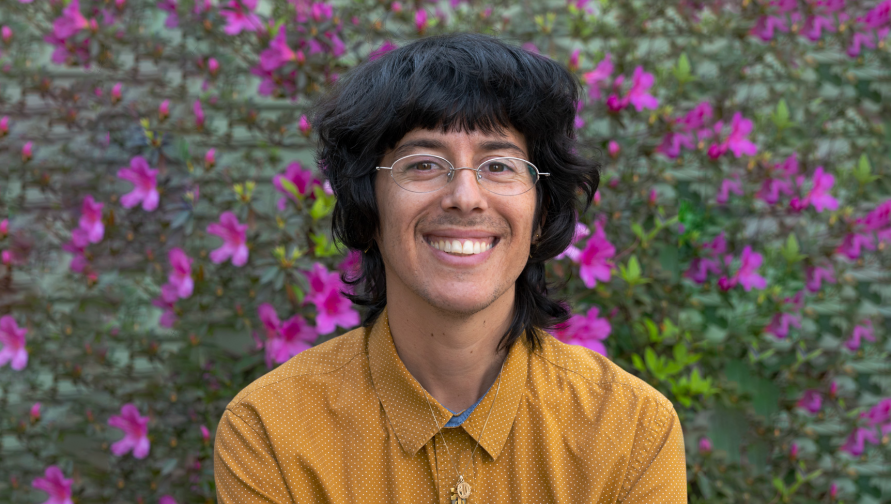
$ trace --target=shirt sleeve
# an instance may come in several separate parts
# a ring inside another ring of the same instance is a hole
[[[642,456],[651,459],[638,474],[628,476],[636,481],[628,480],[624,486],[627,492],[624,498],[619,500],[624,504],[687,504],[687,487],[685,449],[682,430],[678,416],[673,407],[663,407],[652,425],[653,441]]]
[[[217,429],[214,450],[214,476],[218,501],[222,504],[278,504],[293,503],[283,479],[280,468],[266,436],[260,434],[236,414],[227,409],[224,414]]]

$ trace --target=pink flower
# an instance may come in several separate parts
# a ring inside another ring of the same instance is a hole
[[[196,100],[193,104],[193,112],[195,116],[196,126],[199,130],[203,129],[205,122],[205,116],[202,105],[200,100]]]
[[[82,273],[88,264],[84,254],[89,242],[87,232],[80,228],[77,228],[72,231],[70,241],[62,245],[62,249],[74,255],[69,267],[71,271]]]
[[[776,313],[769,324],[765,329],[765,332],[772,334],[776,337],[781,339],[785,338],[788,334],[790,326],[794,326],[799,329],[802,327],[798,316],[790,313]]]
[[[821,288],[821,284],[824,280],[830,283],[836,283],[835,273],[832,265],[829,263],[827,267],[817,267],[807,268],[806,273],[807,280],[806,287],[810,292],[818,292]]]
[[[729,193],[732,192],[739,196],[743,195],[742,185],[737,174],[734,174],[733,179],[724,179],[722,182],[721,187],[716,197],[716,202],[721,205],[726,204],[729,197]]]
[[[310,285],[310,292],[306,297],[306,301],[315,305],[317,309],[316,326],[319,334],[327,334],[331,332],[338,326],[345,328],[351,328],[359,324],[359,313],[352,308],[352,303],[341,292],[344,286],[337,272],[329,272],[321,263],[315,263],[310,271],[305,273]]]
[[[608,86],[609,80],[614,70],[614,66],[611,60],[611,54],[607,53],[605,56],[592,71],[584,73],[582,77],[588,87],[588,91],[589,97],[593,100],[601,100],[601,89]]]
[[[608,141],[608,152],[611,158],[617,158],[621,150],[620,145],[613,140]]]
[[[798,174],[798,166],[797,153],[794,153],[782,162],[775,165],[770,169],[770,177],[765,180],[762,185],[756,196],[770,205],[776,204],[779,200],[779,194],[782,193],[790,196],[793,194],[792,181],[793,177]]]
[[[861,255],[861,246],[869,250],[875,250],[875,244],[872,236],[855,233],[848,233],[845,237],[842,243],[834,251],[843,255],[854,261],[856,259]]]
[[[9,229],[9,223],[8,219],[3,219],[0,223],[0,238],[4,238],[8,233]]]
[[[797,443],[793,442],[790,447],[790,457],[793,461],[794,460],[796,459],[799,452],[799,447]]]
[[[416,29],[419,34],[423,34],[428,25],[428,18],[426,10],[422,9],[418,9],[415,15],[415,23]]]
[[[228,211],[222,213],[219,219],[219,223],[212,223],[207,228],[207,233],[219,236],[223,241],[223,245],[210,253],[210,257],[213,262],[218,264],[223,262],[230,258],[234,266],[242,266],[247,262],[249,253],[246,241],[246,232],[248,228],[247,224],[241,225],[234,213]]]
[[[219,62],[214,58],[212,56],[208,61],[208,70],[211,75],[214,76],[218,73],[220,66]]]
[[[205,167],[209,169],[215,166],[216,161],[215,154],[215,148],[210,148],[206,153],[204,159]]]
[[[777,16],[761,16],[749,32],[765,41],[769,41],[773,38],[775,28],[783,32],[788,32],[788,28],[785,19]]]
[[[766,288],[766,282],[765,278],[757,274],[757,270],[760,266],[763,260],[763,256],[756,252],[752,252],[751,247],[747,245],[742,252],[740,268],[731,278],[723,277],[719,280],[719,286],[724,290],[728,290],[741,282],[746,292],[753,287],[760,289]]]
[[[311,170],[303,170],[300,162],[293,162],[288,165],[284,174],[275,175],[272,180],[276,190],[286,195],[278,200],[277,207],[279,211],[285,211],[288,196],[296,202],[296,198],[290,192],[286,190],[282,184],[282,180],[286,180],[295,185],[299,194],[302,195],[311,194],[313,186],[320,185],[320,181],[314,176]]]
[[[570,55],[569,61],[568,63],[568,67],[571,72],[574,72],[578,70],[580,62],[580,49],[575,49]]]
[[[703,252],[712,257],[698,257],[693,259],[689,268],[685,271],[684,276],[691,279],[697,283],[702,285],[707,279],[709,273],[717,274],[721,273],[720,257],[726,250],[726,241],[724,237],[723,231],[710,242],[702,246]]]
[[[9,362],[13,370],[19,371],[25,368],[28,362],[28,353],[25,347],[25,336],[28,331],[26,328],[19,328],[14,318],[10,315],[5,315],[0,318],[0,343],[4,344],[0,352],[0,367],[4,366]]]
[[[258,315],[266,331],[265,351],[267,366],[271,368],[273,362],[282,363],[306,349],[310,348],[312,343],[317,339],[318,334],[315,329],[311,327],[303,317],[296,315],[283,323],[280,322],[274,308],[268,303],[263,303],[258,308]]]
[[[864,16],[858,17],[854,32],[852,39],[852,43],[847,52],[850,57],[855,57],[860,54],[861,45],[865,45],[873,49],[876,47],[876,42],[880,41],[886,37],[891,29],[887,26],[891,17],[891,0],[885,0],[877,5]]]
[[[790,201],[790,207],[796,210],[802,210],[808,206],[808,204],[812,204],[817,212],[821,213],[825,207],[831,210],[838,209],[838,201],[828,193],[834,183],[834,177],[830,174],[823,174],[823,166],[818,166],[815,171],[813,178],[813,186],[804,199],[794,198]]]
[[[0,120],[0,138],[1,138],[7,135],[9,131],[9,117],[7,116],[3,116]]]
[[[112,103],[118,103],[122,98],[122,83],[118,82],[113,87],[111,93]]]
[[[351,250],[338,266],[338,270],[347,274],[347,278],[355,277],[360,273],[362,265],[362,257],[360,252],[356,250]]]
[[[369,61],[375,60],[384,54],[391,51],[396,49],[398,47],[390,41],[386,40],[381,46],[370,53],[368,57]]]
[[[295,51],[288,46],[287,42],[286,29],[282,26],[277,34],[270,42],[269,48],[261,52],[260,57],[260,65],[263,70],[270,71],[274,70],[282,66],[289,61],[296,61],[297,56]]]
[[[833,482],[830,486],[830,488],[829,492],[830,498],[834,499],[837,497],[838,493],[838,487],[837,483]]]
[[[5,26],[0,27],[0,38],[3,42],[8,44],[11,39],[12,39],[13,35],[13,30],[9,26],[3,25]]]
[[[699,440],[698,447],[700,454],[706,454],[711,453],[713,447],[712,443],[709,438],[704,436]]]
[[[262,22],[253,12],[256,8],[257,0],[230,0],[227,4],[225,9],[219,11],[220,16],[227,20],[227,24],[223,31],[229,35],[236,35],[243,31],[255,31],[262,26]]]
[[[86,232],[88,238],[91,243],[98,243],[104,238],[104,225],[102,221],[102,211],[104,204],[96,202],[90,194],[86,195],[82,204],[81,216],[79,220],[79,227]]]
[[[160,0],[156,7],[169,13],[165,21],[165,27],[170,28],[177,28],[179,21],[177,10],[177,0]]]
[[[595,222],[593,235],[589,238],[585,247],[580,253],[577,261],[580,265],[580,277],[588,288],[592,288],[596,286],[597,280],[604,282],[610,280],[613,263],[607,260],[615,256],[615,247],[608,241],[602,226],[600,222]]]
[[[175,311],[175,303],[178,298],[176,287],[168,283],[161,287],[161,295],[152,301],[152,305],[162,309],[162,314],[159,320],[159,326],[167,328],[172,328],[176,322],[178,318]]]
[[[873,332],[873,328],[871,320],[867,319],[862,322],[864,325],[856,325],[853,330],[851,337],[844,344],[849,350],[856,351],[861,346],[861,339],[865,339],[875,343],[876,340]]]
[[[306,116],[305,115],[301,115],[298,125],[299,130],[303,136],[308,137],[311,129],[311,126]]]
[[[79,0],[72,0],[63,11],[62,16],[56,19],[53,24],[53,35],[60,39],[66,39],[72,36],[79,31],[89,27],[89,21],[79,12]]]
[[[29,162],[33,157],[33,142],[29,141],[23,145],[22,152],[22,156],[23,162]]]
[[[194,283],[191,274],[191,265],[193,260],[187,256],[185,252],[179,248],[174,248],[169,251],[169,260],[171,267],[168,279],[169,284],[175,288],[179,298],[188,298],[193,292]]]
[[[558,327],[556,331],[556,335],[560,340],[570,344],[574,344],[583,346],[602,355],[607,356],[607,351],[602,341],[608,337],[611,332],[611,325],[607,319],[599,317],[599,308],[593,307],[587,311],[586,315],[575,314],[564,324]]]
[[[623,98],[623,102],[627,103],[630,102],[638,112],[645,108],[650,109],[654,109],[658,108],[658,99],[646,92],[654,85],[654,77],[652,74],[645,72],[641,66],[637,66],[634,71],[632,78],[632,84],[631,88]]]
[[[576,225],[574,234],[570,245],[562,252],[555,257],[555,259],[562,259],[567,257],[571,259],[572,261],[577,262],[581,254],[581,250],[574,246],[578,241],[591,234],[590,229],[581,222],[577,222]]]
[[[173,497],[169,495],[164,495],[159,499],[158,504],[177,504],[177,503]]]
[[[887,398],[882,400],[874,406],[867,412],[861,416],[867,418],[867,426],[872,427],[879,427],[880,436],[886,436],[891,430],[891,398]]]
[[[170,100],[164,100],[159,106],[159,117],[162,121],[169,117],[169,112]]]
[[[752,130],[752,121],[743,117],[740,112],[736,112],[732,118],[731,129],[730,133],[724,142],[712,144],[709,148],[708,154],[711,158],[716,159],[725,153],[728,149],[732,151],[735,157],[740,158],[743,154],[754,155],[757,153],[757,146],[746,138]],[[718,121],[713,128],[716,134],[719,135],[723,129],[723,121]]]
[[[124,438],[112,444],[111,450],[114,455],[119,457],[133,450],[133,456],[138,459],[143,459],[148,455],[150,448],[150,443],[147,432],[147,426],[149,422],[149,417],[141,417],[138,410],[133,404],[128,403],[122,406],[121,411],[121,415],[110,417],[108,421],[109,426],[122,430],[126,434]]]
[[[865,448],[865,441],[868,441],[873,444],[878,444],[879,440],[875,433],[875,429],[861,427],[857,427],[844,444],[840,448],[841,451],[845,451],[858,458],[863,452]]]
[[[72,479],[66,479],[59,466],[51,465],[45,469],[44,478],[37,478],[32,481],[32,488],[46,492],[50,498],[41,504],[73,504],[71,496]]]
[[[813,414],[819,412],[822,406],[822,397],[818,390],[808,389],[803,394],[801,398],[797,403],[797,406]]]
[[[200,428],[202,439],[205,444],[209,442],[210,438],[210,432],[208,428],[204,425],[201,425]]]
[[[30,419],[32,423],[39,421],[41,417],[41,402],[35,402],[30,409],[29,414]]]
[[[121,203],[124,208],[131,208],[142,202],[142,208],[146,211],[152,211],[157,208],[159,201],[159,194],[157,188],[157,178],[158,170],[150,168],[148,162],[141,156],[134,156],[130,162],[130,168],[121,168],[117,173],[118,177],[133,183],[134,187],[132,191],[121,197]]]
[[[683,117],[674,120],[675,129],[667,134],[660,145],[655,149],[673,160],[681,154],[681,147],[691,150],[695,148],[694,134],[700,139],[712,136],[712,131],[704,126],[713,116],[713,110],[709,102],[705,101],[700,103]]]

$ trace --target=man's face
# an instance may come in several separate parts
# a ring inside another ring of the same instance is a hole
[[[536,201],[536,187],[520,195],[504,196],[495,194],[478,185],[475,172],[461,169],[445,187],[431,193],[413,193],[398,186],[386,170],[376,175],[375,188],[381,226],[377,239],[385,265],[388,300],[421,300],[443,312],[465,316],[478,312],[499,300],[513,306],[515,282],[526,265],[530,250]],[[524,136],[512,128],[506,128],[504,134],[475,132],[443,133],[439,131],[416,129],[405,135],[381,160],[379,166],[391,166],[395,160],[410,154],[435,154],[448,160],[456,167],[478,167],[482,162],[497,157],[516,157],[530,160]],[[458,241],[463,253],[465,242],[470,242],[476,253],[458,254],[441,250],[447,241],[454,250]]]

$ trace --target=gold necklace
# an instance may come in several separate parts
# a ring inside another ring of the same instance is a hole
[[[471,493],[472,489],[471,485],[464,480],[463,476],[458,469],[457,465],[453,460],[453,464],[458,480],[455,487],[450,487],[450,498],[451,504],[465,504]],[[479,434],[478,441],[472,452],[471,457],[472,471],[475,479],[475,472],[474,455],[481,442],[482,436],[497,399],[501,381],[503,368],[506,362],[507,358],[506,356],[499,371],[498,384],[494,398],[482,429]],[[438,432],[446,448],[449,460],[452,460],[449,447],[438,424],[438,419],[435,414],[429,400],[427,391],[424,388],[424,395],[426,400],[435,424],[438,428]]]

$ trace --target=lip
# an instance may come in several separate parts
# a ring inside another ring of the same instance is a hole
[[[439,230],[422,234],[422,240],[427,248],[438,261],[447,265],[455,267],[472,267],[484,263],[490,256],[500,242],[500,238],[488,231],[462,230]],[[444,239],[472,239],[480,241],[488,240],[492,245],[491,248],[478,254],[468,255],[456,255],[434,248],[429,240],[434,237]]]
[[[422,236],[426,239],[433,237],[455,239],[475,239],[480,240],[498,238],[498,235],[490,231],[480,230],[443,229],[441,230],[430,231],[422,233]]]

